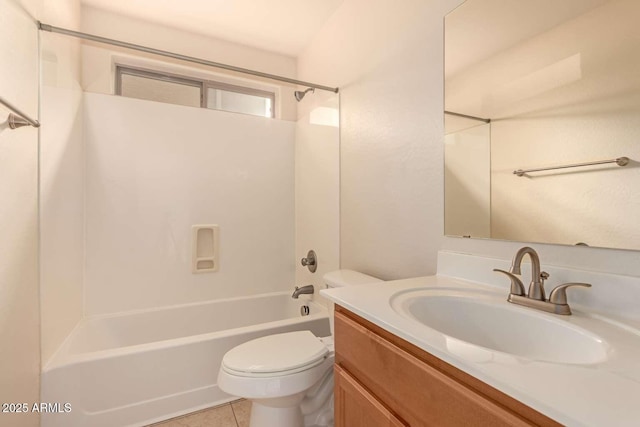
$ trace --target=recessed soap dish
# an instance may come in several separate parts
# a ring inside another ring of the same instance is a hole
[[[192,225],[192,273],[199,273],[214,272],[219,270],[219,225]]]

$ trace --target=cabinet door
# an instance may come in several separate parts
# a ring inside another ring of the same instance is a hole
[[[406,427],[407,425],[399,419],[384,406],[352,377],[347,371],[336,365],[335,368],[335,427]]]

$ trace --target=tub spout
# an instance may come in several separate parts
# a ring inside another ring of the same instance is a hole
[[[292,295],[292,299],[293,298],[297,299],[300,294],[312,294],[314,293],[314,289],[313,285],[305,285],[307,286],[300,287],[296,286]]]

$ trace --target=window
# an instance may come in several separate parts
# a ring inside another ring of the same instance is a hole
[[[275,93],[271,92],[206,80],[192,78],[154,71],[120,66],[116,66],[116,95],[189,106],[207,108],[274,118]]]
[[[258,115],[260,116],[273,117],[273,94],[269,97],[264,95],[245,93],[228,89],[219,85],[208,84],[206,94],[207,108]]]
[[[195,107],[201,106],[202,90],[202,82],[140,70],[126,69],[118,66],[117,73],[116,94],[128,97]]]

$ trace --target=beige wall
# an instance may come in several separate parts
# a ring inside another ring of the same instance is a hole
[[[581,228],[575,220],[563,228],[570,231],[569,242],[585,241],[597,245],[605,234],[617,236],[618,244],[638,240],[624,229],[623,223],[633,223],[636,215],[628,214],[638,202],[638,198],[628,193],[634,188],[613,184],[609,190],[589,200],[607,180],[612,182],[624,175],[624,182],[637,182],[638,168],[619,168],[583,174],[560,174],[538,179],[515,179],[511,173],[514,169],[535,165],[577,162],[575,150],[564,149],[567,141],[579,149],[580,155],[606,158],[624,155],[634,158],[639,150],[634,138],[637,133],[638,81],[634,74],[638,63],[637,49],[633,48],[637,26],[635,20],[620,20],[615,16],[637,16],[638,3],[632,0],[616,0],[592,10],[578,18],[519,45],[514,46],[473,67],[483,73],[480,84],[477,75],[473,87],[500,94],[487,105],[495,110],[486,112],[476,111],[471,113],[494,118],[536,111],[522,119],[530,130],[522,134],[527,141],[516,141],[514,129],[517,120],[501,120],[492,122],[492,141],[503,145],[524,142],[528,151],[520,154],[517,164],[512,151],[492,158],[493,178],[501,188],[492,197],[492,209],[515,212],[522,208],[536,211],[539,220],[552,211],[552,206],[559,202],[546,199],[560,188],[571,188],[573,193],[564,197],[569,205],[554,215],[581,218]],[[533,245],[539,250],[543,262],[601,271],[612,271],[636,276],[640,275],[640,252],[550,245]],[[442,248],[509,258],[522,243],[467,241],[446,238]],[[584,220],[598,215],[609,205],[618,206],[604,222],[585,224]],[[453,94],[470,90],[462,72],[451,87]],[[509,225],[527,233],[534,228],[529,225],[513,223],[526,217],[518,212],[510,220]],[[537,205],[527,205],[528,201],[520,200],[517,207],[507,204],[518,197],[518,192],[530,194]],[[554,83],[564,79],[565,86],[545,92],[540,90],[554,88],[545,77],[555,75]],[[524,53],[527,61],[513,61],[516,50]],[[519,234],[520,241],[537,240],[532,234]],[[555,184],[541,193],[540,184],[554,180]],[[596,232],[591,240],[584,237],[587,227]],[[492,73],[488,70],[498,64],[503,73]],[[550,219],[545,226],[558,228]],[[623,144],[614,148],[613,142]],[[540,222],[533,223],[539,230]],[[631,227],[637,229],[637,221]]]
[[[640,145],[637,140],[640,129],[640,110],[602,114],[574,115],[534,120],[516,118],[492,124],[492,186],[492,210],[491,214],[492,238],[570,244],[581,242],[597,247],[640,248],[640,199],[639,194],[640,168],[630,165],[623,168],[614,165],[533,174],[529,177],[514,176],[512,170],[542,167],[549,165],[568,164],[628,156],[632,159],[640,159]]]
[[[444,15],[459,4],[459,0],[405,1],[400,9],[395,2],[384,0],[346,0],[301,56],[299,63],[299,77],[341,86],[341,265],[345,268],[354,268],[385,278],[396,278],[435,273],[437,249],[447,249],[508,259],[523,243],[451,238],[443,238],[443,169],[442,164],[443,56],[442,23]],[[640,252],[543,245],[536,245],[544,262],[602,271],[617,271],[624,274],[640,275]]]
[[[480,124],[476,121],[471,127],[451,133],[446,134],[444,140],[445,208],[444,231],[446,235],[455,236],[469,236],[477,238],[486,238],[491,236],[491,182],[490,178],[491,170],[490,148],[491,138],[491,124]]]
[[[635,19],[640,13],[640,3],[633,0],[615,0],[604,4],[461,70],[447,80],[447,108],[468,113],[475,104],[483,109],[470,112],[491,118],[492,214],[492,238],[571,244],[584,242],[592,246],[640,249],[640,228],[637,219],[640,214],[640,170],[634,162],[624,168],[608,165],[596,167],[538,172],[520,178],[511,173],[515,170],[610,159],[625,156],[637,161],[640,157],[640,145],[637,140],[640,129],[640,84],[637,78],[640,56],[636,44],[640,31]]]
[[[45,176],[57,176],[56,185],[42,187],[43,191],[40,195],[43,207],[54,198],[59,209],[40,211],[44,223],[52,219],[56,225],[48,228],[59,233],[58,245],[41,247],[42,270],[38,262],[38,133],[33,127],[14,130],[2,129],[0,136],[1,165],[0,194],[4,207],[0,213],[0,225],[3,235],[0,260],[0,289],[1,294],[0,327],[2,335],[0,379],[1,402],[39,402],[39,381],[41,346],[44,354],[53,350],[51,339],[59,342],[79,318],[81,306],[80,277],[81,265],[76,261],[68,271],[65,265],[56,264],[67,249],[78,250],[73,243],[74,237],[65,232],[73,228],[75,218],[65,218],[69,206],[74,204],[74,192],[58,192],[61,180],[68,183],[77,177],[71,176],[62,177],[67,169],[69,131],[74,113],[68,110],[66,105],[55,103],[52,109],[42,105],[41,153],[44,157],[40,172]],[[0,67],[0,94],[32,116],[37,116],[39,69],[38,34],[35,19],[66,26],[76,22],[79,15],[79,2],[74,0],[55,3],[23,2],[2,0],[0,17],[3,42],[0,46],[0,61],[7,66]],[[43,71],[43,77],[53,86],[72,88],[74,79],[78,74],[77,48],[67,45],[62,47],[63,56],[48,56],[52,66]],[[38,425],[38,414],[14,415],[0,414],[0,425]],[[45,282],[45,288],[39,290],[39,271],[54,280]],[[43,96],[48,96],[47,84],[43,88]],[[43,47],[46,53],[50,45],[43,41]],[[75,97],[77,105],[78,88],[75,84]],[[63,277],[76,271],[76,277]],[[52,267],[60,274],[49,274]],[[48,242],[48,234],[44,233],[44,241]],[[3,120],[6,111],[1,107]],[[41,317],[44,324],[40,333]]]
[[[0,291],[0,383],[0,403],[25,402],[31,404],[39,400],[40,343],[39,339],[37,208],[37,183],[38,137],[37,130],[31,127],[14,130],[7,129],[5,120],[9,111],[0,105],[0,201]],[[38,107],[38,60],[37,29],[33,17],[37,9],[31,4],[9,0],[0,0],[0,89],[0,95],[32,117],[37,117]],[[14,414],[0,413],[0,425],[23,426],[36,426],[40,423],[38,414]]]

